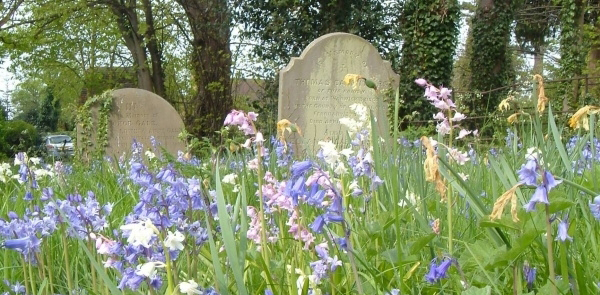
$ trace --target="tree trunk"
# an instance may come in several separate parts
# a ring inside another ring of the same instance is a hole
[[[188,19],[192,34],[192,63],[193,77],[197,92],[194,99],[194,105],[189,109],[185,110],[185,116],[184,120],[189,131],[197,137],[209,136],[221,128],[225,116],[233,107],[231,92],[231,66],[232,62],[230,48],[230,18],[226,0],[177,0],[184,10]]]
[[[143,4],[147,28],[146,30],[145,37],[147,41],[147,48],[151,59],[152,71],[151,76],[154,89],[154,93],[168,100],[166,96],[164,77],[164,72],[162,64],[162,52],[158,44],[154,23],[151,2],[150,0],[142,0]]]
[[[533,54],[534,56],[533,72],[534,74],[538,74],[543,76],[543,68],[544,62],[545,46],[543,45],[535,45]]]
[[[151,74],[147,65],[147,55],[144,43],[144,36],[139,33],[139,25],[138,16],[136,10],[136,0],[129,0],[129,5],[117,0],[113,0],[109,2],[111,10],[117,18],[117,23],[125,42],[126,46],[129,50],[133,59],[138,82],[138,88],[144,89],[149,91],[153,91],[153,88]]]

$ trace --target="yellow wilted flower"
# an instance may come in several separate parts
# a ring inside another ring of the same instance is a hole
[[[359,75],[355,74],[346,74],[343,81],[346,85],[350,85],[352,84],[353,89],[357,89],[358,87],[358,83],[360,79],[365,79],[365,78]]]
[[[424,136],[421,139],[422,144],[426,149],[426,159],[424,163],[424,166],[426,181],[435,183],[435,188],[441,196],[442,201],[446,200],[446,187],[440,173],[438,169],[437,156],[434,148],[428,137]]]
[[[521,113],[515,113],[511,115],[507,118],[508,123],[514,124],[513,123],[517,122],[518,116]]]
[[[599,112],[600,111],[600,107],[592,106],[588,105],[581,108],[569,119],[569,126],[574,129],[583,128],[586,130],[589,130],[589,120],[588,115],[591,114],[595,114]]]
[[[502,100],[498,106],[498,110],[502,111],[506,111],[510,109],[510,105],[509,102],[513,100],[514,97],[511,95],[509,96],[503,100]]]
[[[545,109],[547,101],[548,103],[548,99],[545,95],[545,92],[543,80],[542,76],[538,74],[534,74],[534,81],[535,79],[538,83],[538,94],[537,109],[539,113],[542,113]]]
[[[287,131],[290,133],[294,132],[294,131],[299,133],[301,136],[301,133],[300,128],[286,119],[283,119],[277,122],[277,134],[278,134],[277,138],[283,143],[286,148],[288,146],[287,145],[285,137],[285,131]]]
[[[493,220],[500,219],[503,213],[504,207],[510,200],[511,204],[511,214],[513,222],[518,222],[519,220],[517,214],[517,204],[516,189],[523,183],[518,183],[499,197],[496,201],[493,206],[492,212],[490,215],[490,219]]]

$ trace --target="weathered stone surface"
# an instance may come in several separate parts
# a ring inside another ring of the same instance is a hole
[[[184,128],[183,121],[175,109],[165,100],[161,97],[151,92],[145,90],[133,88],[126,88],[113,91],[113,103],[111,112],[109,117],[108,132],[108,146],[105,151],[106,155],[111,156],[119,156],[125,153],[130,153],[132,144],[134,139],[143,144],[145,151],[152,148],[150,139],[153,135],[159,145],[170,153],[176,155],[179,150],[184,151],[186,146],[178,139],[178,135]],[[97,124],[97,121],[94,117],[94,123]]]
[[[362,80],[357,90],[344,84],[343,80],[346,74],[357,74],[374,81],[380,90],[397,87],[399,77],[391,68],[391,64],[383,60],[374,46],[367,41],[355,35],[344,33],[332,33],[323,36],[311,42],[298,58],[292,58],[288,66],[280,71],[279,99],[278,114],[279,119],[287,119],[301,127],[308,148],[315,152],[318,148],[317,141],[330,139],[335,142],[345,138],[345,127],[339,123],[339,119],[343,117],[356,118],[349,106],[355,103],[361,103],[370,108],[377,117],[379,134],[386,134],[389,128],[386,117],[387,104],[382,101],[381,95],[376,95],[374,91],[364,85]]]

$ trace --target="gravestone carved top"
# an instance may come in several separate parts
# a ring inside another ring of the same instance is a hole
[[[388,130],[387,117],[387,104],[382,101],[381,95],[376,95],[374,91],[364,85],[364,81],[355,89],[344,84],[343,80],[346,74],[357,74],[375,82],[379,90],[395,88],[400,77],[393,71],[389,62],[383,60],[375,47],[367,41],[358,36],[346,33],[331,33],[316,39],[305,48],[300,57],[293,58],[287,66],[280,71],[279,97],[278,114],[279,120],[287,119],[296,124],[301,128],[307,147],[313,151],[318,149],[317,141],[330,139],[335,142],[343,138],[346,128],[338,122],[341,117],[356,117],[349,106],[355,103],[360,103],[368,107],[377,117],[379,134],[387,134]]]
[[[132,145],[134,139],[143,144],[145,150],[152,149],[151,137],[153,136],[160,147],[172,154],[177,155],[178,150],[185,151],[185,146],[178,138],[179,133],[184,129],[184,123],[175,109],[163,98],[149,91],[133,88],[125,88],[112,91],[112,107],[108,120],[108,145],[105,151],[105,155],[118,157],[125,153],[130,153]],[[98,124],[97,111],[93,111],[93,124]],[[91,141],[94,142],[94,136]]]

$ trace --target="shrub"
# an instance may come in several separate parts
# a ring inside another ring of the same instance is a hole
[[[41,154],[43,150],[41,147],[42,143],[42,139],[35,127],[33,125],[21,120],[4,121],[0,123],[0,157],[4,158],[13,156],[20,151],[26,151],[31,155],[37,155]]]

